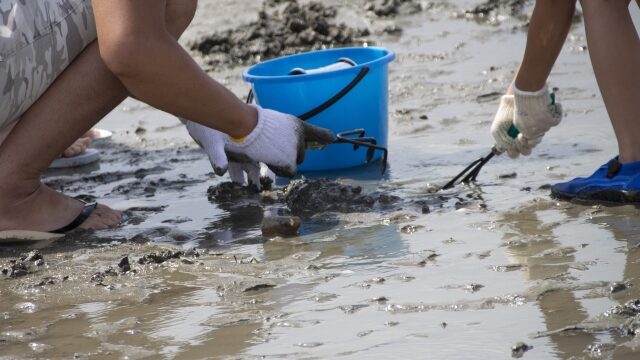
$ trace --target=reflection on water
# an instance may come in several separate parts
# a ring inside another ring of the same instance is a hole
[[[193,147],[185,148],[186,134],[171,117],[127,101],[136,111],[115,111],[102,125],[114,129],[117,143],[106,149],[99,167],[71,179],[52,174],[46,179],[75,195],[87,194],[117,208],[130,209],[134,218],[129,226],[105,232],[83,233],[61,242],[0,248],[0,265],[35,246],[41,249],[46,261],[36,272],[17,279],[0,279],[0,359],[9,358],[285,358],[365,358],[510,359],[512,345],[522,341],[533,347],[524,358],[582,359],[596,350],[614,358],[634,358],[635,339],[618,331],[619,319],[601,319],[612,306],[640,297],[639,210],[630,207],[606,208],[554,202],[543,185],[576,175],[586,174],[616,151],[611,130],[603,121],[606,117],[584,47],[584,30],[576,24],[552,78],[568,112],[561,131],[550,132],[534,155],[519,163],[499,156],[484,168],[477,187],[461,187],[432,195],[433,184],[442,184],[492,146],[488,128],[497,104],[486,100],[510,84],[524,40],[520,21],[506,19],[493,25],[466,21],[449,13],[460,3],[449,2],[448,6],[435,6],[425,13],[395,19],[405,30],[401,37],[380,36],[379,44],[395,49],[400,57],[391,69],[390,171],[381,179],[376,164],[329,176],[344,177],[367,191],[384,191],[404,199],[394,213],[322,214],[304,220],[300,237],[264,238],[258,230],[265,211],[282,212],[280,205],[259,205],[250,201],[221,204],[206,199],[207,188],[221,180],[211,174],[207,157]],[[257,10],[255,1],[206,0],[196,28],[209,30],[212,21],[233,25],[246,18],[247,8]],[[184,250],[198,246],[200,253],[155,264],[139,265],[138,258],[165,249]],[[239,93],[247,92],[238,69],[219,69],[212,73]],[[364,20],[359,8],[350,3],[341,14],[355,23]],[[593,331],[544,332],[590,324],[599,326]],[[127,256],[132,271],[123,274],[118,265]],[[628,289],[611,292],[613,282],[629,283]],[[133,136],[138,125],[148,130],[143,136]],[[99,284],[91,278],[97,271],[105,278]],[[384,26],[392,19],[365,21]]]

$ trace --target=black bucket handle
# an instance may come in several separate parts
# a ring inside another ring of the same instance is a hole
[[[368,163],[373,156],[372,151],[379,150],[383,152],[383,157],[381,165],[381,173],[386,172],[388,154],[388,150],[384,147],[378,146],[375,140],[367,139],[364,142],[359,139],[347,138],[347,136],[357,134],[362,138],[364,137],[364,129],[357,129],[337,134],[337,139],[336,144],[341,143],[349,143],[354,145],[354,150],[358,150],[359,146],[369,148],[366,162]],[[369,73],[370,69],[368,66],[364,66],[359,72],[356,77],[339,92],[325,102],[313,109],[297,117],[302,121],[306,121],[318,115],[338,102],[354,89],[364,78]],[[256,98],[252,88],[246,98],[246,104],[252,104]]]

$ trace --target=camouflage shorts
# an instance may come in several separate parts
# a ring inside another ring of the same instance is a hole
[[[96,33],[91,0],[0,0],[0,129],[12,124],[18,118],[36,101],[71,62],[89,44],[96,39]]]

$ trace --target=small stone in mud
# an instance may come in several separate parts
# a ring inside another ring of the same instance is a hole
[[[388,298],[384,296],[379,296],[381,297],[376,297],[369,300],[370,302],[375,303],[384,304],[389,300]]]
[[[412,0],[368,0],[366,10],[373,12],[376,15],[380,17],[385,17],[399,15],[408,15],[417,13],[423,10],[420,1]]]
[[[515,358],[521,358],[524,354],[526,352],[534,348],[533,347],[528,345],[523,342],[519,342],[512,346],[511,351],[512,349],[512,357]]]
[[[131,269],[131,268],[128,255],[127,257],[122,258],[118,265],[118,267],[122,273],[126,273],[132,270]]]
[[[55,283],[55,279],[51,277],[45,277],[40,281],[34,284],[33,287],[43,287],[47,285],[54,285]]]
[[[411,234],[415,233],[424,228],[424,226],[418,225],[407,225],[403,227],[402,227],[400,231],[403,233],[407,234]]]
[[[483,94],[476,97],[476,101],[480,103],[488,102],[492,102],[499,99],[503,94],[504,93],[498,92],[490,92],[492,93]]]
[[[629,286],[629,284],[622,282],[615,282],[610,285],[609,290],[610,293],[613,294],[627,290]]]
[[[34,262],[38,260],[42,260],[44,259],[40,252],[38,250],[34,250],[30,252],[22,255],[21,256],[21,260],[25,261]]]
[[[466,284],[465,289],[468,291],[472,293],[474,293],[478,291],[484,287],[485,286],[480,284],[474,283],[471,284],[467,285]]]
[[[257,284],[249,287],[244,290],[244,292],[252,292],[261,290],[268,289],[275,287],[277,285],[272,284],[268,284],[264,283],[266,284]]]
[[[513,173],[502,174],[497,177],[500,179],[513,179],[517,177],[517,173],[515,172],[511,172]]]
[[[395,321],[390,321],[386,323],[385,322],[385,326],[391,327],[395,327],[395,326],[399,325],[399,322]]]
[[[422,214],[430,214],[431,211],[429,207],[427,206],[423,206],[421,210]]]
[[[177,259],[184,255],[184,252],[180,251],[174,251],[166,249],[157,253],[153,253],[145,255],[138,259],[138,264],[144,265],[147,264],[161,264],[171,259]]]
[[[172,224],[177,225],[175,224],[180,224],[193,221],[191,220],[193,219],[186,217],[177,217],[175,218],[162,221],[162,223]]]
[[[300,227],[302,222],[300,218],[296,216],[266,216],[262,222],[261,228],[263,236],[294,236],[298,235]]]
[[[90,281],[94,283],[98,286],[108,286],[104,284],[104,282],[106,277],[112,277],[120,275],[111,267],[108,267],[106,270],[99,272],[94,273],[91,278]]]
[[[391,25],[386,27],[382,30],[383,33],[391,35],[395,35],[397,36],[402,34],[403,32],[403,28],[396,25]]]
[[[296,346],[304,348],[313,348],[318,347],[323,345],[323,343],[317,342],[310,342],[308,343],[297,343]]]
[[[25,276],[30,273],[38,271],[38,267],[44,266],[44,258],[38,250],[34,250],[32,251],[21,255],[18,259],[10,260],[8,265],[0,270],[1,273],[10,278],[16,278],[20,277]]]
[[[352,314],[368,306],[369,305],[344,305],[339,307],[339,309],[343,311],[346,314]]]
[[[444,329],[449,325],[445,322],[443,322],[439,325]]]
[[[498,17],[501,13],[512,16],[520,16],[523,10],[526,0],[486,0],[484,2],[465,12],[466,16],[479,20],[483,19],[489,22],[495,22]]]
[[[607,355],[611,353],[616,349],[616,345],[611,343],[599,343],[597,344],[588,346],[586,351],[589,355],[589,357],[596,358],[603,358],[608,357]]]
[[[181,259],[181,263],[189,265],[193,265],[194,263],[194,261],[187,259]]]

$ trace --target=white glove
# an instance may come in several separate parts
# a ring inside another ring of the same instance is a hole
[[[514,95],[507,95],[503,96],[497,113],[491,128],[491,132],[496,142],[498,150],[507,152],[509,157],[516,158],[521,154],[527,156],[531,154],[532,149],[540,143],[544,135],[550,128],[559,124],[562,117],[562,105],[551,100],[547,86],[536,92],[525,92],[518,89],[514,86]],[[508,133],[513,124],[520,133],[515,139],[511,138]]]
[[[231,161],[228,168],[229,175],[232,181],[243,186],[247,184],[256,186],[258,190],[262,190],[263,186],[267,187],[274,183],[276,177],[274,173],[264,164],[256,162],[247,162],[243,163]],[[247,181],[245,179],[245,172],[246,174]]]
[[[512,95],[504,95],[501,99],[499,107],[491,127],[491,133],[494,138],[496,145],[496,147],[499,151],[506,152],[510,158],[514,159],[518,157],[519,153],[515,139],[509,136],[508,132],[513,124],[515,115],[514,96]]]
[[[185,124],[188,131],[192,138],[201,146],[208,156],[215,173],[219,176],[223,176],[228,170],[231,181],[241,185],[254,184],[258,190],[262,190],[262,179],[266,179],[272,183],[275,181],[275,174],[265,166],[253,161],[238,162],[229,160],[225,152],[225,146],[229,139],[227,135],[221,132],[185,119],[179,119]],[[246,172],[247,178],[244,177]]]
[[[322,145],[331,143],[335,141],[333,133],[329,130],[314,126],[302,121],[294,116],[262,108],[256,105],[252,105],[258,112],[258,122],[256,128],[246,137],[242,139],[232,139],[227,142],[225,149],[230,158],[241,159],[248,159],[266,164],[276,175],[290,178],[296,175],[298,166],[304,159],[307,141],[315,142]]]
[[[180,119],[185,125],[189,134],[207,154],[214,171],[219,176],[223,176],[227,171],[229,167],[229,163],[224,150],[228,136],[221,132],[191,121],[181,118]]]

